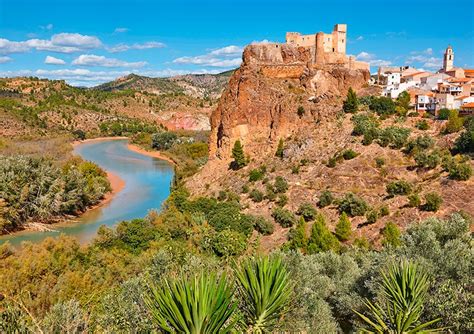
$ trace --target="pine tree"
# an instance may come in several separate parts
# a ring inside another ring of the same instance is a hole
[[[343,108],[344,112],[349,113],[356,113],[358,110],[358,101],[357,96],[354,90],[350,87],[348,91],[346,100],[343,103]]]
[[[234,160],[232,163],[232,168],[237,170],[245,166],[246,165],[246,161],[242,145],[239,139],[234,144],[234,146],[232,150],[232,156]]]
[[[275,155],[276,157],[283,158],[284,148],[284,143],[283,139],[280,138],[277,149]]]
[[[296,227],[296,228],[290,230],[289,235],[289,249],[296,250],[300,249],[305,250],[305,249],[307,245],[306,226],[306,222],[303,217],[301,217]]]
[[[349,239],[351,235],[352,232],[351,227],[351,223],[346,213],[344,212],[343,212],[340,217],[335,229],[335,234],[337,238],[341,241],[345,241]]]
[[[336,237],[331,233],[326,224],[325,218],[322,214],[318,214],[315,222],[312,227],[311,233],[308,245],[308,253],[314,253],[327,251],[329,250],[338,251],[340,246],[338,241]]]

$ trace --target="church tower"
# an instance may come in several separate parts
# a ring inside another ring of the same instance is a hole
[[[454,53],[452,47],[449,45],[446,49],[444,55],[443,68],[444,72],[449,71],[453,69],[454,57]]]

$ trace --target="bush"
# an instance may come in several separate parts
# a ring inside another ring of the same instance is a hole
[[[72,133],[75,139],[80,140],[85,140],[86,138],[86,134],[83,130],[77,129],[72,132]]]
[[[153,149],[160,150],[166,150],[170,149],[177,140],[178,138],[176,134],[172,132],[165,131],[163,132],[156,133],[152,135],[152,141],[151,145]]]
[[[286,180],[282,177],[281,176],[277,176],[275,179],[274,186],[276,194],[277,193],[285,193],[288,189],[288,184]]]
[[[470,163],[457,163],[452,166],[449,170],[449,176],[451,179],[464,181],[469,179],[472,175],[473,172]]]
[[[254,219],[254,227],[256,231],[263,235],[269,235],[273,234],[274,230],[274,225],[269,221],[263,217],[261,216],[255,216]]]
[[[437,212],[443,202],[441,196],[434,192],[430,193],[425,194],[425,203],[422,208],[425,211]]]
[[[378,138],[379,134],[379,130],[376,128],[369,128],[364,132],[363,137],[362,144],[366,146],[372,144],[372,142]]]
[[[232,230],[226,229],[215,234],[214,238],[212,238],[212,248],[216,255],[223,257],[236,256],[243,254],[247,247],[247,238],[241,233]]]
[[[357,216],[361,216],[365,214],[369,207],[367,203],[363,199],[352,193],[347,193],[344,198],[339,201],[338,206],[338,210],[342,215],[343,211],[352,217]]]
[[[387,205],[383,205],[379,210],[379,214],[381,217],[388,216],[390,213],[389,209]]]
[[[411,207],[419,207],[421,204],[421,200],[418,194],[415,193],[408,196],[408,206]]]
[[[372,224],[376,223],[376,222],[378,218],[378,214],[376,210],[369,210],[366,214],[366,220],[368,224]]]
[[[249,197],[255,202],[259,202],[263,201],[264,197],[264,194],[260,191],[258,189],[254,189],[249,193]]]
[[[289,210],[278,207],[274,209],[272,213],[272,217],[274,218],[275,222],[285,228],[290,227],[292,227],[296,222],[296,218],[294,214],[290,211]]]
[[[379,124],[378,120],[373,115],[369,114],[357,114],[352,116],[351,120],[354,126],[352,133],[353,135],[358,136],[364,135],[366,133],[371,130],[376,132],[377,128],[378,128]]]
[[[249,173],[249,181],[251,182],[253,182],[264,179],[265,171],[261,169],[263,168],[259,168],[257,169],[252,169]]]
[[[418,168],[424,168],[433,169],[437,167],[441,161],[441,159],[440,155],[436,152],[427,153],[422,151],[423,152],[419,152],[415,155],[414,159]]]
[[[244,184],[242,187],[242,193],[247,193],[249,192],[249,188],[248,184]]]
[[[346,213],[344,212],[343,212],[340,217],[338,222],[335,228],[335,234],[337,238],[341,241],[345,241],[349,239],[352,233],[351,223]]]
[[[288,203],[288,196],[284,194],[280,194],[276,203],[278,206],[283,207]]]
[[[474,125],[472,128],[468,128],[467,130],[462,132],[455,142],[454,149],[455,152],[462,153],[473,153],[474,151]]]
[[[305,114],[305,110],[303,106],[299,106],[297,110],[297,114],[301,119]]]
[[[344,101],[343,102],[343,108],[344,112],[349,113],[356,113],[358,110],[358,101],[357,96],[354,90],[353,90],[351,86],[348,91],[346,100]]]
[[[446,125],[445,130],[444,128],[445,133],[452,133],[459,132],[463,127],[463,118],[459,116],[459,112],[456,110],[452,110],[448,118],[448,122]]]
[[[433,147],[434,145],[434,139],[427,135],[422,135],[424,136],[419,136],[414,140],[410,140],[406,145],[404,152],[408,154],[416,153],[420,151],[424,151],[429,149]]]
[[[331,157],[331,159],[330,157],[326,165],[326,166],[330,168],[334,168],[335,167],[337,163],[337,159],[335,157]]]
[[[450,110],[446,108],[443,108],[439,110],[438,115],[438,119],[441,120],[448,120],[449,117],[451,112]]]
[[[277,149],[275,155],[276,157],[283,158],[284,154],[284,143],[283,139],[280,138]]]
[[[400,241],[401,233],[397,225],[392,222],[387,222],[382,232],[383,239],[382,240],[382,245],[387,246],[391,245],[389,246],[397,247],[401,245],[401,239]]]
[[[342,157],[343,155],[344,160],[350,160],[356,157],[357,157],[358,153],[354,151],[351,149],[347,149],[342,152]]]
[[[422,120],[418,122],[417,121],[416,127],[420,130],[428,130],[429,128],[429,126],[426,120]]]
[[[305,221],[311,221],[315,219],[317,212],[316,208],[310,203],[302,203],[299,207],[296,213],[298,215],[302,216]]]
[[[318,206],[322,208],[332,204],[334,198],[332,194],[329,190],[324,190],[319,197]]]
[[[395,103],[394,102],[391,98],[387,97],[373,97],[369,105],[369,109],[372,111],[376,112],[379,116],[386,117],[390,115],[393,115],[396,111],[395,107],[396,107]]]
[[[412,189],[412,188],[411,184],[404,180],[397,180],[399,181],[394,181],[389,183],[386,187],[386,190],[389,196],[394,197],[392,196],[403,195],[407,195],[411,193]]]
[[[379,132],[378,141],[379,145],[383,147],[389,146],[395,149],[400,149],[406,144],[408,139],[410,135],[410,129],[391,126],[384,129]]]
[[[377,157],[375,158],[376,166],[379,168],[383,167],[385,164],[385,159],[380,157]]]

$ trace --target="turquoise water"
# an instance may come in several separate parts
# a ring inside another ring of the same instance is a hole
[[[173,168],[171,164],[163,160],[150,157],[131,151],[127,147],[127,140],[110,140],[106,141],[85,143],[77,146],[74,151],[84,159],[94,162],[106,170],[115,174],[125,181],[125,187],[118,193],[109,202],[102,206],[87,212],[73,222],[68,223],[51,225],[55,232],[35,232],[25,231],[12,235],[0,237],[0,244],[10,240],[11,245],[18,246],[23,241],[38,242],[47,237],[55,237],[63,233],[75,237],[82,243],[90,241],[96,234],[97,229],[102,225],[115,226],[119,221],[145,217],[150,210],[159,210],[164,200],[169,196],[171,183],[173,176]]]

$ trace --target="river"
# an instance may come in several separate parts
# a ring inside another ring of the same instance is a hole
[[[120,177],[125,183],[125,187],[113,197],[110,201],[103,205],[88,211],[72,222],[56,224],[49,226],[56,231],[50,232],[22,231],[14,234],[0,237],[0,245],[8,240],[13,246],[18,246],[24,241],[38,242],[47,237],[63,234],[76,237],[82,243],[86,243],[94,238],[100,225],[113,226],[121,221],[145,217],[150,210],[158,210],[169,195],[171,182],[173,177],[173,167],[169,162],[148,156],[127,149],[127,139],[123,140],[108,140],[83,143],[75,147],[74,152],[86,160],[94,162],[106,170]]]

